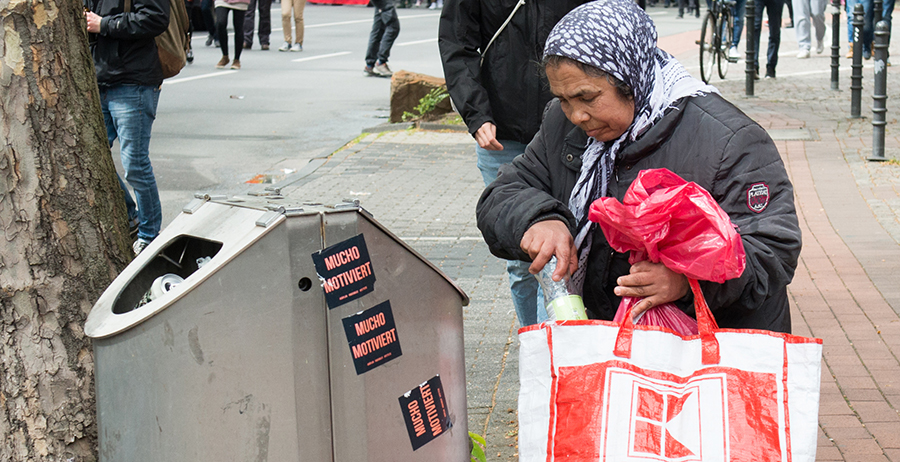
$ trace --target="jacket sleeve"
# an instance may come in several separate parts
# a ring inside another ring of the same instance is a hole
[[[124,13],[124,3],[121,3],[122,11],[116,14],[105,16],[101,19],[100,35],[108,36],[115,39],[128,40],[136,40],[156,37],[161,34],[167,29],[169,24],[170,0],[132,0],[131,11]]]
[[[794,193],[784,165],[774,143],[762,128],[755,124],[749,124],[737,130],[727,146],[712,193],[737,227],[742,240],[746,257],[746,268],[739,278],[718,284],[708,282],[702,283],[704,294],[711,306],[742,307],[746,310],[753,310],[764,305],[768,299],[784,289],[792,280],[797,264],[801,247],[801,235],[794,203]]]
[[[528,228],[537,222],[552,219],[557,219],[566,223],[571,232],[575,226],[575,219],[566,205],[552,196],[551,177],[548,165],[548,151],[540,130],[526,149],[525,153],[517,157],[509,164],[502,165],[499,170],[498,178],[485,189],[478,202],[476,209],[477,224],[492,253],[503,259],[530,261],[531,259],[520,247],[521,240]]]
[[[482,84],[481,71],[480,39],[482,34],[480,28],[481,0],[446,0],[441,15],[439,26],[439,47],[445,78],[451,99],[468,127],[468,131],[473,134],[486,122],[494,122],[491,111],[488,93]]]

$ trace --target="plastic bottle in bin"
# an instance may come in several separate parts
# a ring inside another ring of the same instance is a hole
[[[552,275],[556,268],[557,264],[557,260],[555,255],[536,276],[543,291],[543,297],[546,302],[546,309],[549,321],[584,320],[588,319],[583,302],[582,297],[578,295],[569,294],[566,285],[565,280],[555,281],[552,279]]]

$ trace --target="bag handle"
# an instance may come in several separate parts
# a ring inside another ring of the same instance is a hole
[[[694,296],[694,303],[698,326],[699,335],[701,340],[701,348],[702,364],[707,365],[718,364],[720,360],[719,347],[714,331],[718,330],[718,326],[705,300],[697,280],[692,278],[687,278]],[[630,358],[634,326],[631,314],[632,309],[629,307],[619,328],[613,353],[616,357]]]
[[[519,0],[515,6],[511,13],[508,17],[496,32],[485,47],[481,54],[480,65],[483,65],[484,58],[486,55],[487,51],[495,40],[506,27],[510,21],[520,7],[525,4],[525,0]]]

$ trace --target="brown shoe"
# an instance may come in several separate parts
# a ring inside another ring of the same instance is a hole
[[[223,56],[216,65],[216,68],[220,69],[224,69],[228,64],[230,60],[228,56]]]
[[[846,57],[848,59],[852,59],[853,57],[853,42],[849,42],[848,51]]]
[[[240,70],[241,68],[241,64],[239,59],[235,59],[232,63],[231,68],[233,70]]]
[[[261,50],[269,50],[270,48],[269,44],[261,44],[260,46]]]

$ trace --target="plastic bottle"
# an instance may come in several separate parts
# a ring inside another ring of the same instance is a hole
[[[557,265],[557,260],[555,255],[536,276],[543,291],[543,297],[546,302],[546,309],[549,321],[578,320],[584,320],[588,319],[585,310],[582,297],[578,295],[569,294],[566,285],[565,280],[555,281],[552,278],[552,274],[555,270]]]

